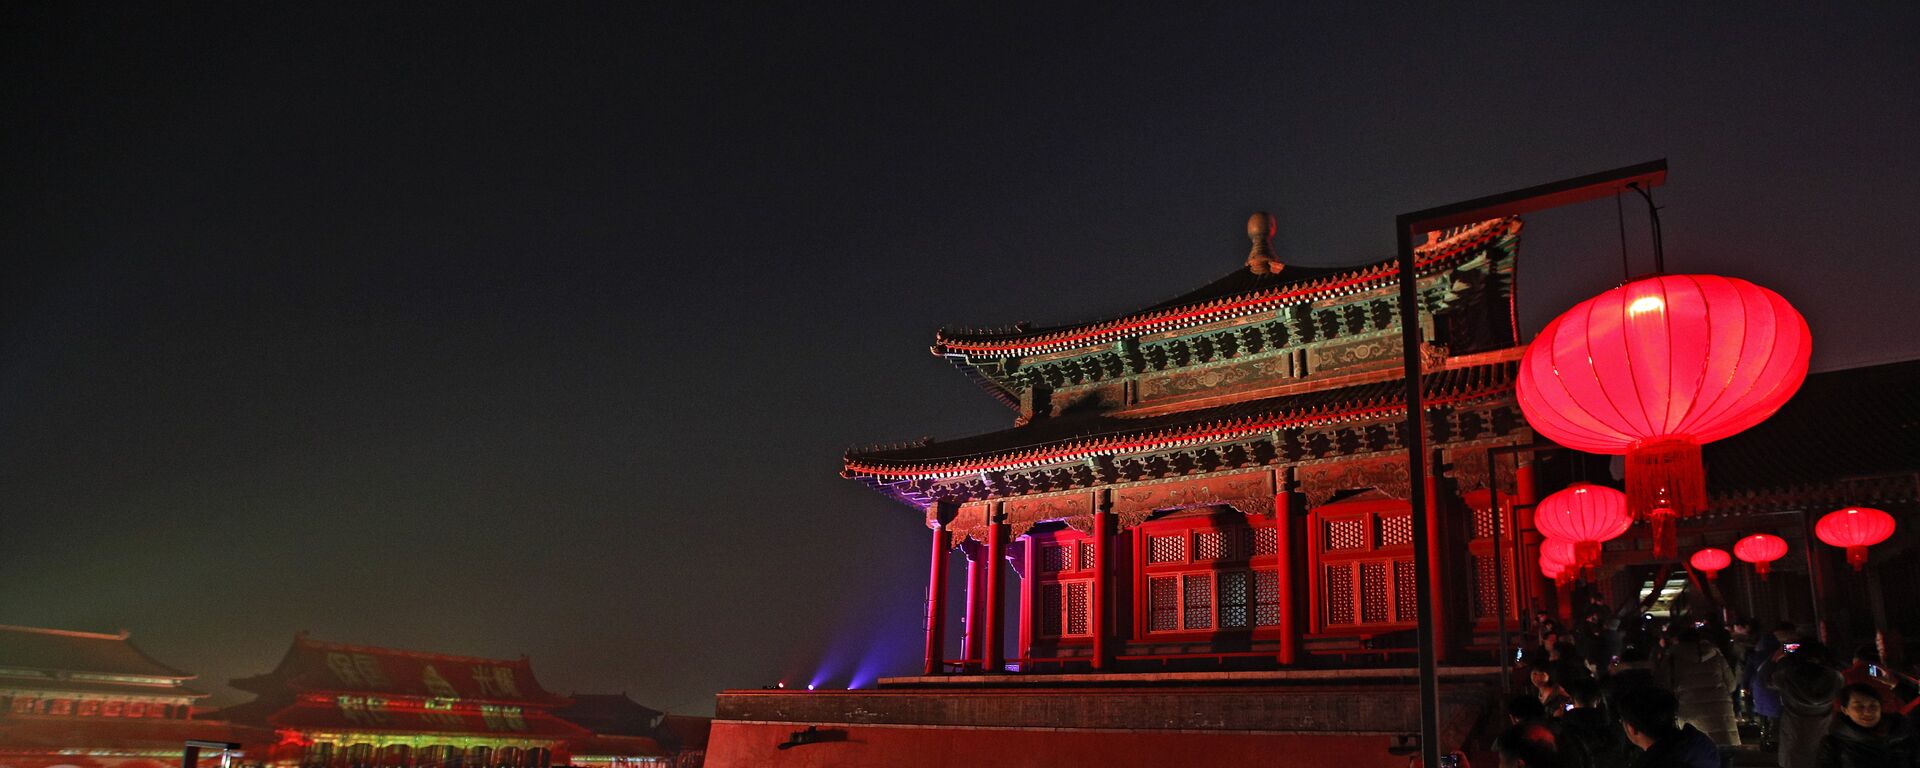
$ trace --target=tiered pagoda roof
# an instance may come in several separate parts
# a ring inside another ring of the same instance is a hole
[[[1023,414],[1013,428],[956,439],[854,449],[844,455],[843,474],[923,509],[937,492],[928,485],[960,478],[1258,438],[1280,439],[1283,431],[1392,418],[1401,408],[1404,380],[1399,364],[1398,312],[1395,301],[1398,266],[1390,259],[1354,267],[1301,267],[1270,262],[1263,240],[1271,231],[1249,225],[1256,249],[1247,266],[1159,304],[1100,321],[1054,327],[938,332],[932,349]],[[1509,399],[1517,354],[1511,331],[1511,272],[1521,221],[1507,217],[1440,232],[1415,249],[1423,325],[1441,313],[1478,311],[1483,332],[1449,349],[1441,343],[1423,345],[1423,385],[1430,410]]]

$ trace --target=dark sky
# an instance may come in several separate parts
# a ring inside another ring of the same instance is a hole
[[[1389,256],[1395,213],[1664,156],[1673,166],[1662,200],[1670,270],[1736,273],[1781,291],[1810,318],[1819,369],[1917,357],[1913,209],[1920,196],[1920,5],[1775,8],[1632,6],[1299,10],[1277,2],[1177,16],[1103,9],[847,9],[841,4],[724,11],[705,3],[480,9],[476,4],[6,5],[0,37],[0,623],[132,631],[143,648],[214,683],[271,668],[297,629],[344,641],[532,658],[549,688],[628,692],[653,706],[707,712],[715,689],[822,675],[830,682],[915,667],[926,537],[915,515],[836,475],[848,444],[1003,428],[1012,414],[924,351],[938,325],[1081,321],[1145,305],[1216,278],[1245,258],[1244,218],[1262,207],[1277,215],[1282,258],[1304,264],[1351,264]],[[1532,217],[1522,246],[1522,310],[1528,327],[1621,278],[1614,205],[1598,203]],[[1644,212],[1626,217],[1638,270],[1648,269]]]

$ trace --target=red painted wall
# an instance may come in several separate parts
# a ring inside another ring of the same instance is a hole
[[[1200,765],[1220,767],[1289,765],[1352,768],[1407,768],[1407,757],[1388,755],[1386,736],[1357,736],[1174,732],[1118,732],[865,726],[845,726],[846,740],[802,745],[784,751],[776,748],[804,724],[749,724],[714,721],[706,768],[900,768],[1069,768],[1080,766],[1161,768],[1177,765]],[[822,726],[823,731],[842,726]]]

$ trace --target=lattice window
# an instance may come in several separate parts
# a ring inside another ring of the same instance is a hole
[[[1366,547],[1364,523],[1362,519],[1344,519],[1340,520],[1327,520],[1326,525],[1326,549],[1330,551],[1341,550],[1362,549]]]
[[[1091,570],[1095,568],[1095,564],[1096,554],[1093,542],[1083,542],[1079,545],[1078,556],[1078,564],[1080,569],[1085,570]]]
[[[1481,509],[1475,508],[1473,512],[1473,537],[1478,538],[1491,538],[1494,534],[1494,527],[1500,521],[1502,516],[1496,515],[1491,508]],[[1508,533],[1502,528],[1501,533],[1504,537]]]
[[[1328,615],[1326,623],[1334,625],[1346,625],[1355,623],[1353,595],[1354,589],[1353,565],[1345,563],[1326,566],[1326,584]]]
[[[1279,622],[1281,597],[1279,588],[1277,571],[1255,571],[1253,578],[1253,618],[1255,626],[1277,626]]]
[[[1251,575],[1245,571],[1231,571],[1221,573],[1219,579],[1220,606],[1219,615],[1221,629],[1242,629],[1249,626],[1249,615],[1248,604]]]
[[[1040,584],[1040,634],[1048,636],[1057,636],[1061,634],[1062,624],[1062,585],[1058,583]]]
[[[1499,597],[1494,558],[1476,555],[1472,559],[1473,588],[1474,596],[1474,618],[1494,617],[1498,614]]]
[[[1393,561],[1396,598],[1395,612],[1398,622],[1417,622],[1417,590],[1415,582],[1417,573],[1414,562],[1410,559]]]
[[[1401,516],[1384,516],[1377,518],[1379,527],[1378,546],[1382,547],[1411,545],[1413,542],[1411,516],[1406,514]]]
[[[1170,576],[1151,578],[1149,585],[1149,630],[1154,631],[1175,630],[1179,628],[1180,609],[1179,586],[1179,578]]]
[[[1218,560],[1225,557],[1226,541],[1224,532],[1219,531],[1203,531],[1196,534],[1195,541],[1196,560]]]
[[[1389,612],[1391,583],[1388,578],[1388,563],[1384,561],[1361,562],[1361,623],[1384,623],[1390,620]]]
[[[1162,563],[1185,562],[1187,550],[1186,534],[1182,533],[1166,536],[1154,536],[1150,538],[1148,563]]]
[[[1041,548],[1039,570],[1043,573],[1057,573],[1070,567],[1073,550],[1073,544],[1065,545],[1046,545]]]
[[[1208,574],[1190,574],[1183,576],[1184,608],[1184,625],[1186,629],[1200,629],[1212,627],[1213,602],[1212,597],[1212,576]]]
[[[1090,633],[1090,585],[1084,581],[1077,581],[1066,584],[1066,633],[1072,635],[1085,635]]]
[[[1277,553],[1278,545],[1277,529],[1271,528],[1258,528],[1251,531],[1253,537],[1251,550],[1253,555],[1259,556],[1264,555],[1273,555]],[[1286,524],[1286,520],[1282,519],[1276,524]]]

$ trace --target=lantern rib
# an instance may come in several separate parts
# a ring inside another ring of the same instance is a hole
[[[1748,320],[1752,315],[1747,304],[1749,297],[1746,292],[1736,292],[1740,299],[1739,304],[1741,318],[1739,352],[1731,366],[1726,380],[1720,383],[1713,401],[1700,417],[1697,424],[1689,424],[1693,431],[1702,434],[1704,439],[1718,431],[1712,428],[1724,411],[1720,406],[1722,402],[1741,402],[1752,392],[1771,362],[1774,344],[1765,345],[1766,360],[1760,363],[1760,372],[1745,378],[1744,384],[1738,383],[1744,372],[1752,369],[1745,364],[1749,357],[1748,347],[1759,339],[1750,330]],[[1735,395],[1735,388],[1742,390],[1729,401],[1728,395]]]
[[[1599,307],[1600,301],[1592,301],[1587,306],[1587,320],[1584,329],[1582,342],[1586,349],[1588,363],[1595,381],[1600,384],[1599,389],[1603,397],[1618,419],[1618,424],[1630,428],[1634,426],[1633,422],[1619,406],[1614,396],[1613,387],[1607,385],[1599,370],[1594,364],[1592,337],[1593,318]],[[1630,345],[1626,343],[1626,335],[1623,331],[1620,335],[1622,356],[1628,368],[1627,374],[1630,382],[1635,378],[1632,373],[1632,357]],[[1617,426],[1613,428],[1619,437],[1629,438],[1622,441],[1628,443],[1634,442],[1629,432]],[[1625,328],[1625,296],[1622,292],[1621,313],[1621,329]],[[1637,396],[1637,381],[1634,384]]]

